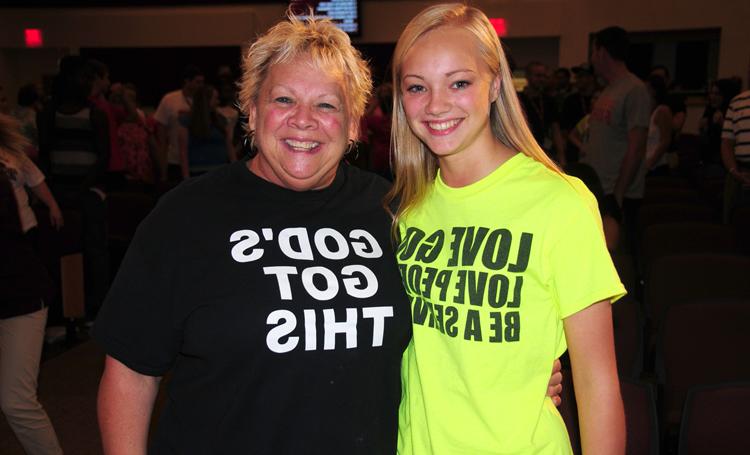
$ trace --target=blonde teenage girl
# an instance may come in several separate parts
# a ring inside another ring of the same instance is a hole
[[[394,227],[400,242],[397,255],[413,313],[413,336],[402,365],[404,396],[400,407],[399,454],[570,454],[571,450],[564,423],[545,391],[553,359],[569,349],[576,389],[584,454],[624,454],[624,418],[615,362],[610,303],[625,293],[607,252],[595,200],[580,181],[563,175],[534,140],[524,119],[498,37],[483,12],[465,5],[443,4],[426,8],[407,25],[393,54],[395,183],[385,202],[396,205]]]

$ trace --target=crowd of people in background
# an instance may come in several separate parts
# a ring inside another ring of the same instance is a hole
[[[179,88],[165,94],[154,110],[140,107],[137,86],[122,80],[112,84],[106,63],[69,55],[62,59],[50,93],[44,93],[32,82],[18,89],[16,105],[12,110],[4,92],[2,110],[17,120],[17,127],[26,139],[25,155],[44,172],[55,199],[64,208],[82,212],[87,306],[91,318],[106,292],[109,276],[105,227],[107,191],[146,191],[160,194],[185,179],[197,176],[246,155],[252,148],[237,106],[236,76],[228,65],[220,66],[209,82],[201,68],[189,63],[181,70]],[[647,175],[668,175],[676,165],[676,142],[686,120],[685,100],[664,65],[655,65],[644,82],[637,78],[626,66],[628,44],[626,30],[611,26],[598,34],[592,49],[591,61],[571,68],[551,68],[539,61],[530,61],[524,68],[525,85],[518,96],[535,139],[554,161],[571,173],[584,178],[598,197],[602,215],[632,228]],[[741,88],[740,78],[720,78],[709,83],[705,110],[700,120],[701,158],[706,175],[719,177],[732,170],[744,171],[743,161],[732,160],[734,152],[722,152],[722,137],[728,137],[727,112]],[[344,157],[349,162],[392,180],[391,123],[393,88],[389,82],[376,87],[362,120],[359,142]],[[741,181],[744,175],[741,171],[733,181]]]
[[[30,83],[19,88],[14,109],[4,93],[0,95],[0,176],[9,182],[17,208],[19,226],[2,231],[15,232],[13,239],[32,245],[22,253],[34,256],[36,218],[29,207],[38,201],[47,206],[52,227],[64,226],[63,210],[71,210],[81,214],[86,312],[87,320],[94,319],[109,287],[111,275],[107,239],[107,194],[115,190],[160,194],[187,179],[199,176],[252,153],[252,142],[245,134],[245,124],[236,105],[236,78],[229,66],[221,66],[211,79],[197,65],[185,65],[178,88],[165,94],[153,111],[139,106],[138,87],[126,81],[113,82],[107,64],[78,56],[64,56],[50,93],[43,93],[37,84]],[[686,120],[686,103],[665,66],[655,66],[644,82],[626,68],[628,43],[626,30],[611,26],[595,34],[590,62],[570,68],[551,68],[536,60],[525,65],[525,88],[517,93],[532,133],[545,152],[567,172],[582,179],[598,199],[609,249],[618,249],[621,230],[632,241],[635,219],[644,191],[644,182],[647,175],[668,175],[676,166],[676,145]],[[747,110],[750,105],[750,92],[742,92],[741,79],[734,77],[710,81],[699,127],[702,166],[706,175],[727,178],[725,220],[732,209],[748,200],[746,192],[750,184],[750,143]],[[359,142],[343,158],[350,163],[392,180],[391,122],[394,88],[385,82],[375,89],[361,121]],[[33,295],[35,306],[18,310],[23,316],[44,311],[46,295]],[[56,445],[51,427],[45,430],[50,447]],[[33,269],[40,282],[48,279],[38,267]],[[32,322],[44,327],[46,311]],[[0,324],[19,315],[0,315]],[[4,140],[18,133],[24,140]],[[38,367],[39,355],[29,357]],[[4,296],[17,290],[0,289]],[[40,334],[34,346],[41,350]],[[47,418],[40,406],[39,419]]]
[[[203,70],[189,63],[182,69],[179,88],[165,94],[155,109],[143,109],[139,104],[138,87],[125,81],[111,82],[107,64],[77,56],[63,57],[51,93],[44,93],[32,82],[19,88],[15,108],[11,108],[4,91],[1,109],[16,119],[19,130],[27,140],[25,155],[43,171],[60,207],[80,210],[83,215],[87,302],[92,316],[106,291],[108,279],[105,221],[107,191],[150,191],[160,194],[183,180],[202,174],[245,155],[251,149],[236,103],[236,78],[228,64],[220,67],[208,83]],[[524,67],[525,87],[517,94],[536,140],[554,161],[571,172],[597,179],[588,183],[597,193],[602,213],[631,226],[642,195],[645,175],[668,175],[676,165],[676,143],[686,119],[685,99],[664,65],[655,65],[644,82],[637,78],[625,66],[628,44],[626,31],[615,26],[602,31],[594,42],[590,62],[570,68],[550,68],[540,61],[531,61]],[[730,103],[741,91],[741,79],[735,77],[718,79],[709,83],[704,112],[700,120],[701,159],[706,175],[719,177],[734,169],[744,170],[743,160],[733,160],[734,151],[722,152],[722,137],[730,139],[726,121]],[[362,121],[360,140],[344,158],[350,163],[392,179],[390,133],[393,87],[388,82],[376,87]],[[741,171],[733,181],[741,181],[744,175]],[[593,172],[581,168],[589,165]]]

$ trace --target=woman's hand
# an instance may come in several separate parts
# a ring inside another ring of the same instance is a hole
[[[561,394],[563,389],[562,382],[563,376],[561,372],[561,363],[559,359],[555,359],[553,363],[552,373],[548,385],[548,389],[547,394],[552,400],[556,407],[561,404]]]
[[[49,208],[50,223],[54,229],[59,230],[64,226],[64,220],[63,215],[59,207],[55,204]]]

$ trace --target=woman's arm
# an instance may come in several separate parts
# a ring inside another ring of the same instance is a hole
[[[62,213],[58,205],[47,184],[43,180],[40,184],[30,188],[33,193],[48,207],[49,211],[51,226],[58,230],[63,227],[64,221]]]
[[[583,148],[583,144],[581,136],[577,128],[573,128],[570,132],[568,136],[569,141],[574,145],[580,150],[584,149]]]
[[[579,418],[583,454],[587,455],[596,454],[621,455],[625,453],[625,419],[619,384],[615,357],[611,310],[610,301],[601,301],[564,319],[564,326],[572,367]]]
[[[659,143],[654,153],[648,160],[646,164],[648,169],[652,169],[655,163],[658,163],[662,155],[667,152],[671,142],[672,134],[672,115],[668,109],[664,108],[657,114],[655,121],[656,125],[660,132]]]
[[[134,371],[110,356],[106,356],[104,369],[99,388],[97,407],[99,424],[105,455],[146,455],[149,426],[154,403],[158,390],[161,378],[143,375]]]

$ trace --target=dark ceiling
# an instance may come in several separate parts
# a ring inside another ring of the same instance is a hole
[[[281,0],[99,0],[95,1],[69,0],[0,0],[0,7],[37,8],[83,7],[130,7],[137,6],[141,7],[146,6],[160,7],[167,6],[194,6],[199,5],[203,6],[227,4],[229,5],[278,4],[287,4],[289,1]]]

